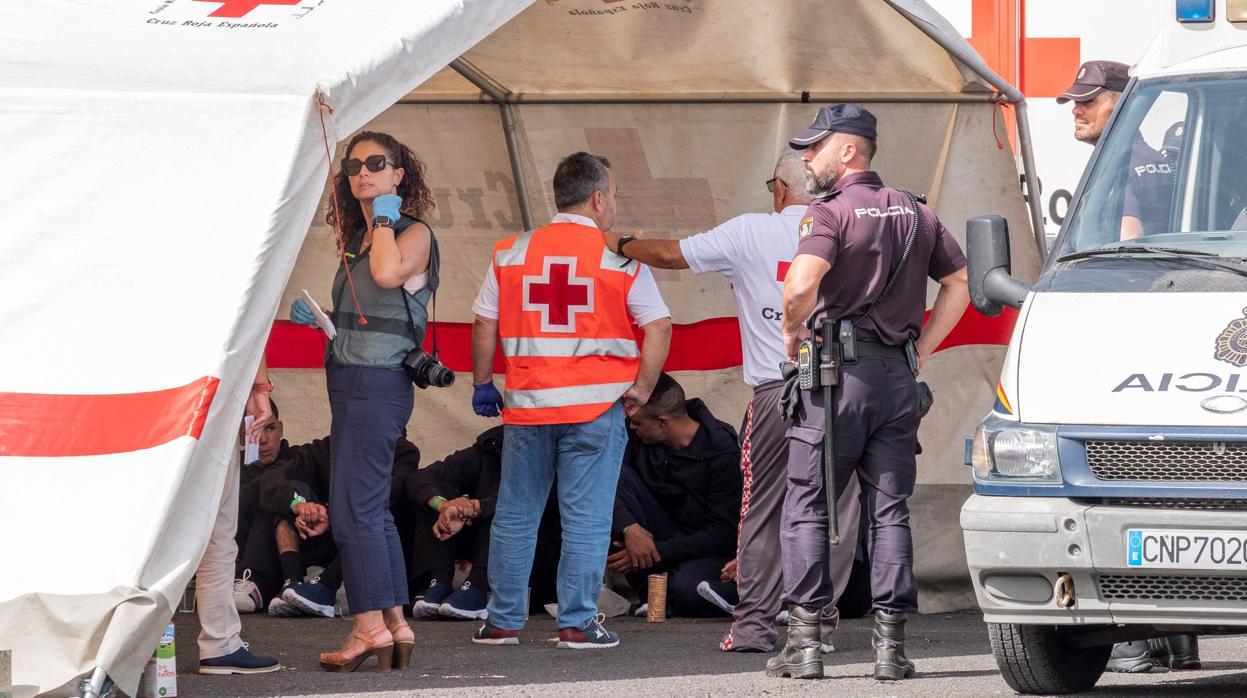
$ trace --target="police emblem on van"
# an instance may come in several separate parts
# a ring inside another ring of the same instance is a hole
[[[1215,358],[1238,367],[1247,366],[1247,308],[1244,308],[1243,313],[1244,317],[1236,319],[1230,322],[1216,340],[1216,347]]]

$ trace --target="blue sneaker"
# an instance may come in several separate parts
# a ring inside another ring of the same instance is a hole
[[[241,648],[230,654],[220,657],[200,660],[197,673],[218,675],[231,674],[253,674],[275,672],[282,668],[278,659],[253,655],[249,650],[248,644],[244,642]]]
[[[306,614],[334,618],[334,606],[336,598],[336,591],[321,583],[319,577],[314,577],[306,581],[298,583],[283,591],[282,596],[283,600]]]
[[[518,636],[518,631],[501,629],[494,626],[487,620],[484,624],[473,633],[472,638],[472,642],[477,644],[496,645],[518,645],[520,642]]]
[[[447,597],[438,609],[441,616],[454,619],[483,620],[487,618],[487,597],[485,593],[471,588],[471,582],[465,581],[462,586]]]
[[[596,649],[616,647],[619,643],[619,637],[617,633],[605,629],[602,623],[605,618],[604,614],[598,613],[588,624],[585,628],[560,628],[557,648],[572,649]]]
[[[423,595],[415,598],[412,605],[412,614],[414,618],[425,618],[438,617],[441,605],[451,594],[453,590],[449,583],[433,579]]]

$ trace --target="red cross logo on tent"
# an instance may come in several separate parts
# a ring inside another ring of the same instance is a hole
[[[576,276],[577,257],[545,257],[542,276],[524,276],[523,281],[523,310],[541,312],[541,330],[547,332],[574,332],[576,328],[576,314],[580,312],[593,313],[594,282],[592,278],[580,278]]]
[[[207,16],[214,17],[240,18],[262,5],[296,5],[303,0],[194,0],[200,2],[214,2],[222,5]]]

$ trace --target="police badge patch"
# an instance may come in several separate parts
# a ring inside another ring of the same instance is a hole
[[[1238,367],[1247,366],[1247,308],[1244,308],[1243,313],[1244,317],[1231,321],[1216,340],[1216,347],[1215,358]]]
[[[813,216],[804,218],[800,223],[799,230],[799,238],[804,239],[808,237],[811,233],[814,220]]]

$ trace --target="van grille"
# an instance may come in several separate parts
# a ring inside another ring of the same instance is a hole
[[[1100,587],[1100,598],[1106,601],[1247,601],[1247,577],[1225,577],[1211,576],[1187,577],[1176,575],[1144,574],[1101,574],[1098,580]]]
[[[1106,505],[1166,509],[1186,509],[1232,511],[1240,511],[1247,510],[1247,500],[1241,499],[1192,499],[1138,498],[1105,498],[1090,503],[1101,503]]]
[[[1089,440],[1085,442],[1087,462],[1093,475],[1100,480],[1169,481],[1247,481],[1247,442],[1167,442],[1107,441]]]

